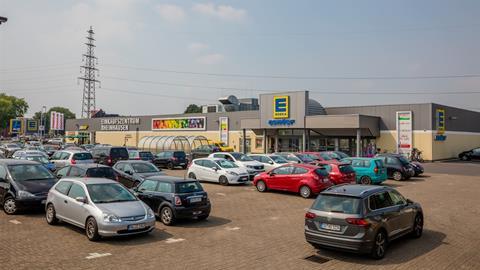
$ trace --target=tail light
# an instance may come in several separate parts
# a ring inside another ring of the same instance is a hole
[[[108,158],[107,161],[108,164],[112,164],[112,159],[110,158]]]
[[[76,164],[76,160],[72,158],[71,160],[71,164]]]
[[[375,167],[374,170],[375,173],[377,174],[379,171],[378,167]]]
[[[174,199],[175,197],[175,205],[178,206],[182,205],[182,202],[179,196],[175,196]]]
[[[346,222],[353,225],[364,227],[366,227],[370,226],[370,224],[366,219],[360,218],[348,218],[347,217]]]
[[[316,214],[315,214],[311,212],[307,212],[305,215],[305,218],[308,219],[312,219],[316,218]]]

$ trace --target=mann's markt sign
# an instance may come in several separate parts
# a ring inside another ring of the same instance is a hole
[[[139,125],[140,123],[140,118],[130,117],[128,118],[107,118],[101,119],[101,125],[100,130],[103,131],[129,131],[130,129],[130,125]]]

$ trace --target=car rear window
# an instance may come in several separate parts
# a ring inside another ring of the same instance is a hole
[[[320,169],[316,169],[315,172],[318,175],[322,177],[325,177],[329,175],[328,171],[324,168],[318,168]]]
[[[350,214],[356,214],[360,213],[361,198],[347,196],[331,195],[320,194],[317,198],[313,204],[311,208],[315,210],[327,212],[341,213]]]
[[[176,186],[176,193],[186,193],[199,192],[203,191],[203,189],[201,185],[197,182],[184,182],[180,183],[177,183]]]
[[[186,156],[185,152],[174,152],[174,155],[173,156],[178,158],[182,158],[186,157]]]
[[[93,159],[93,156],[89,153],[75,153],[72,158],[74,160],[86,160]]]
[[[352,166],[350,165],[339,165],[339,169],[341,173],[353,173],[355,172]]]
[[[126,148],[111,148],[110,155],[113,158],[123,158],[128,159],[129,157],[129,156],[128,152]]]
[[[96,168],[92,168],[88,169],[86,175],[87,177],[100,178],[106,178],[110,179],[115,180],[115,174],[113,169],[109,167],[100,167]]]
[[[385,167],[384,166],[383,161],[379,160],[375,160],[376,167],[381,168]]]
[[[153,154],[150,152],[140,152],[139,154],[141,158],[144,158],[153,159]]]

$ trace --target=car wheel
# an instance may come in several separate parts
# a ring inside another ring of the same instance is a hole
[[[160,211],[160,218],[161,220],[164,225],[169,226],[173,225],[175,222],[175,218],[173,214],[173,212],[171,208],[167,206],[164,206]]]
[[[461,158],[461,160],[466,161],[470,160],[469,159],[467,155],[463,155]]]
[[[206,220],[209,216],[208,214],[206,215],[202,215],[197,217],[197,220],[202,221],[202,220]]]
[[[13,197],[10,197],[6,198],[3,204],[3,208],[4,212],[8,215],[12,215],[16,214],[18,210],[17,208],[15,199]]]
[[[259,192],[263,192],[267,191],[267,187],[265,182],[261,180],[259,181],[257,181],[256,186],[256,187]]]
[[[301,197],[305,198],[309,198],[310,197],[312,193],[311,189],[307,186],[302,186],[300,189],[300,193]]]
[[[172,164],[171,162],[167,164],[167,169],[172,170],[174,169],[173,162]]]
[[[88,218],[86,223],[85,230],[87,238],[91,241],[98,241],[101,237],[98,232],[98,227],[95,218],[91,217],[89,218]]]
[[[393,179],[396,181],[401,181],[403,178],[402,173],[398,171],[395,171],[393,174]]]
[[[370,185],[372,183],[371,178],[367,176],[363,176],[362,178],[361,176],[360,182],[361,184],[366,185]]]
[[[196,175],[194,173],[190,173],[189,172],[188,177],[192,179],[196,179]]]
[[[371,256],[375,259],[382,259],[385,255],[387,247],[387,240],[386,235],[384,231],[379,231],[376,235],[374,239],[374,244],[372,249]]]
[[[226,186],[229,184],[227,177],[222,175],[221,177],[220,175],[219,182],[220,184]]]
[[[422,236],[423,230],[423,217],[421,214],[417,214],[414,221],[412,235],[413,238],[419,238]]]
[[[54,207],[53,204],[49,204],[47,207],[46,212],[46,220],[49,225],[54,225],[58,223],[58,220],[56,216],[56,212]]]

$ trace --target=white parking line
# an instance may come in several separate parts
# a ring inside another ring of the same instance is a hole
[[[279,217],[273,216],[275,217],[270,217],[270,220],[275,220],[273,221],[278,220],[279,220]]]
[[[169,238],[164,241],[168,244],[170,244],[180,242],[185,241],[185,239],[181,238]]]
[[[226,196],[226,194],[224,193],[216,193],[216,195],[221,196]]]
[[[16,225],[21,224],[21,222],[15,219],[11,220],[8,222],[15,224]]]
[[[111,253],[101,253],[103,254],[97,253],[89,253],[89,256],[85,257],[87,259],[92,259],[104,257],[112,255]]]
[[[240,227],[226,227],[226,230],[231,231],[241,230],[240,229]]]

